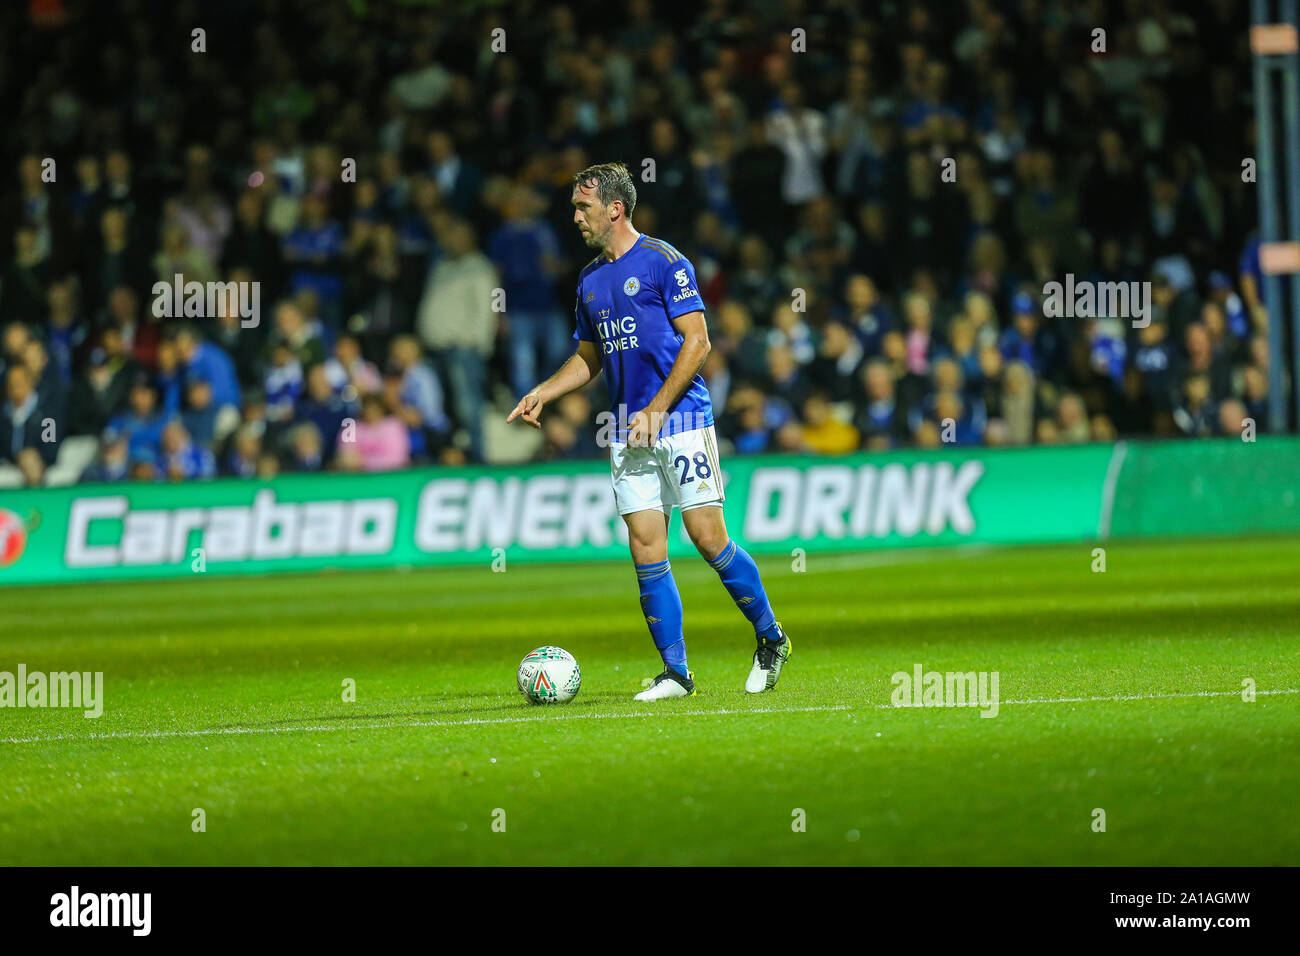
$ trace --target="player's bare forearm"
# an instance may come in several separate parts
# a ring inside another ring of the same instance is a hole
[[[599,354],[593,342],[580,341],[574,354],[551,376],[520,399],[517,405],[507,417],[506,421],[511,422],[521,415],[526,423],[540,428],[539,414],[544,405],[587,384],[600,372]]]
[[[534,389],[543,403],[550,402],[584,386],[599,374],[600,366],[592,343],[581,342],[578,349],[555,373]]]
[[[663,385],[644,411],[651,415],[663,415],[674,406],[702,368],[711,348],[703,312],[697,311],[680,316],[674,323],[683,336],[683,341],[678,355]]]

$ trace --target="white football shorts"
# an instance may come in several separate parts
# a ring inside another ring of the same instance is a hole
[[[625,443],[615,442],[610,443],[611,479],[619,515],[645,510],[659,510],[669,516],[675,505],[683,511],[708,505],[721,505],[725,499],[714,428],[710,426],[658,438],[652,448],[630,447]]]

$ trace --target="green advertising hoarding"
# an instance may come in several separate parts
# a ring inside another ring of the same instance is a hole
[[[1116,537],[1162,535],[1300,531],[1300,438],[1265,436],[1252,443],[1232,439],[1151,443],[1127,443],[1114,500],[1110,532]]]
[[[510,560],[626,559],[626,530],[616,513],[607,464],[599,461],[506,468],[440,468],[365,475],[292,475],[266,482],[230,479],[181,484],[118,484],[0,492],[0,585],[189,575],[487,563],[502,553]],[[1270,439],[1254,444],[1225,441],[1134,443],[1047,448],[914,451],[841,457],[732,457],[724,461],[727,521],[733,538],[756,554],[978,543],[1003,544],[1089,540],[1114,535],[1300,528],[1294,485],[1300,440]],[[1201,528],[1188,504],[1208,482],[1214,506],[1210,526]],[[670,542],[670,555],[693,553],[677,520]]]

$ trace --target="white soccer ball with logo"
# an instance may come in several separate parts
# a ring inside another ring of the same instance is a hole
[[[575,658],[566,650],[553,646],[542,646],[531,651],[522,661],[517,672],[517,684],[520,691],[531,703],[538,704],[565,703],[573,699],[579,691],[581,684],[581,671]]]

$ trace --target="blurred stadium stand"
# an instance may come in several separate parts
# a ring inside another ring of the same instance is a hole
[[[225,0],[221,3],[61,0],[0,8],[0,93],[13,112],[0,148],[0,363],[6,379],[0,485],[270,475],[285,471],[594,457],[599,388],[555,404],[542,435],[499,422],[522,388],[551,371],[569,347],[575,274],[591,257],[572,227],[568,180],[588,162],[622,160],[638,175],[654,160],[654,182],[642,182],[634,224],[675,244],[697,265],[715,347],[705,369],[724,443],[733,454],[781,450],[817,454],[938,444],[947,417],[960,445],[1101,442],[1117,436],[1239,434],[1243,417],[1268,427],[1268,318],[1260,299],[1254,196],[1240,169],[1253,144],[1247,9],[1237,0],[969,0],[938,3],[779,2],[419,4]],[[1091,281],[1153,282],[1152,324],[1044,317],[1042,287],[1069,274]],[[244,330],[236,314],[161,321],[152,314],[154,281],[260,282],[261,324]],[[374,436],[364,454],[336,450],[345,417]],[[21,431],[49,418],[58,424],[58,456]],[[499,316],[475,289],[504,287],[508,311]],[[356,182],[341,180],[343,160],[356,160]],[[490,49],[494,29],[505,29],[505,53]],[[940,178],[944,159],[956,160],[954,183]],[[790,308],[794,289],[806,292],[806,311]],[[204,29],[205,52],[192,50],[193,28]]]

